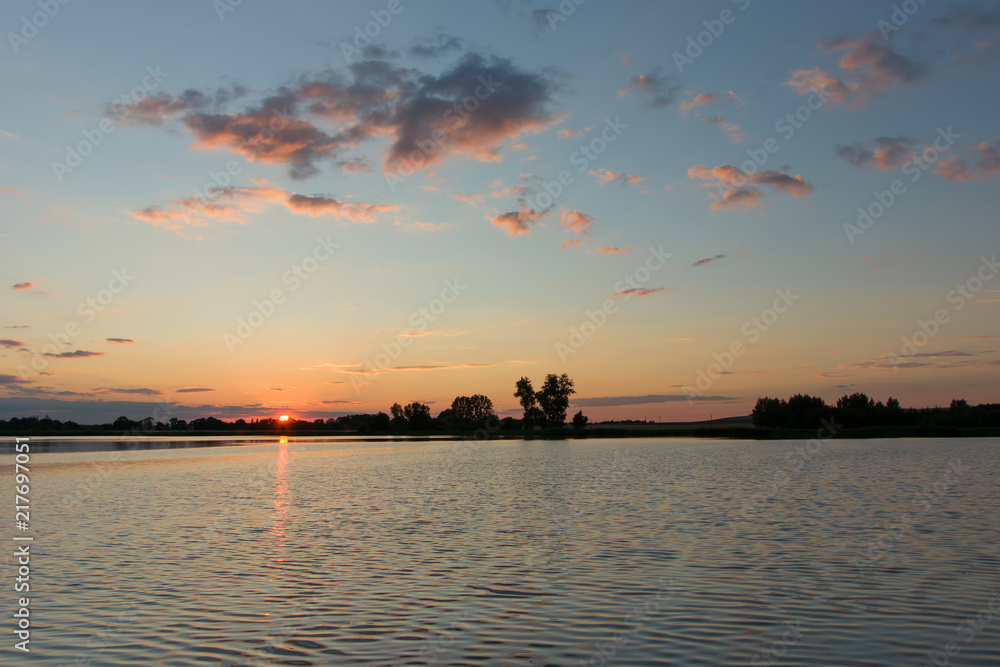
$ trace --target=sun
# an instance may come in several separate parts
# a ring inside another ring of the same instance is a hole
[[[289,416],[287,415],[282,415],[279,417],[279,421],[282,422],[286,422],[289,420]]]

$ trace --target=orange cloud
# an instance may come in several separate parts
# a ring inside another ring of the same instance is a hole
[[[559,228],[565,229],[581,236],[589,236],[590,230],[594,223],[594,219],[589,215],[580,211],[574,210],[567,210],[562,213]]]
[[[601,246],[596,249],[601,254],[607,255],[616,254],[625,254],[631,250],[631,246],[625,246],[620,248],[613,246]]]
[[[250,187],[229,186],[212,191],[212,199],[196,197],[174,200],[174,209],[155,206],[132,212],[134,218],[181,233],[188,233],[191,228],[207,226],[211,221],[242,223],[248,213],[257,212],[268,204],[282,203],[293,213],[315,217],[327,214],[354,222],[372,222],[379,214],[399,209],[394,205],[376,205],[341,201],[323,196],[306,196],[290,192],[259,181],[258,185]]]
[[[967,158],[961,158],[954,156],[940,162],[933,172],[936,174],[942,176],[949,182],[980,181],[988,178],[1000,176],[1000,138],[993,144],[983,142],[973,148]],[[970,167],[969,161],[974,161],[974,165]]]
[[[798,175],[793,177],[780,171],[770,170],[759,172],[745,172],[731,165],[724,165],[710,169],[702,165],[695,165],[688,170],[688,177],[692,179],[704,180],[707,187],[716,187],[721,194],[714,193],[710,196],[716,200],[711,206],[712,210],[740,209],[747,210],[762,207],[763,192],[755,185],[766,185],[778,193],[788,194],[796,198],[807,198],[811,196],[815,188]]]
[[[483,194],[468,194],[454,193],[449,195],[453,198],[473,206],[483,201],[485,197]]]
[[[638,184],[646,179],[640,176],[619,172],[613,172],[602,168],[595,171],[593,170],[587,171],[590,175],[594,176],[598,183],[603,186],[616,181],[625,184]]]
[[[819,45],[826,53],[844,51],[838,63],[843,73],[843,80],[817,68],[810,70],[794,70],[790,79],[785,83],[805,96],[820,90],[827,94],[825,108],[844,105],[850,108],[859,108],[895,84],[914,85],[924,78],[927,71],[926,65],[902,55],[886,45],[878,32],[872,31],[855,36],[840,38],[823,42]]]
[[[531,230],[531,225],[548,213],[550,209],[539,211],[523,206],[518,211],[514,211],[492,216],[485,216],[493,225],[505,231],[509,236],[513,237],[526,234]]]

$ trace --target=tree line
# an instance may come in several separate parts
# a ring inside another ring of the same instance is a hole
[[[289,419],[283,422],[273,418],[224,420],[211,416],[185,420],[174,417],[164,422],[149,417],[135,421],[123,415],[112,422],[92,425],[82,425],[72,421],[63,422],[47,417],[12,418],[8,421],[0,420],[0,433],[20,435],[36,434],[121,433],[163,434],[191,432],[230,432],[234,434],[259,432],[312,433],[337,431],[367,433],[470,433],[490,421],[497,427],[492,430],[512,432],[564,428],[570,395],[575,393],[573,381],[566,375],[548,374],[539,392],[533,391],[530,379],[523,377],[517,381],[514,396],[518,398],[524,410],[523,419],[497,417],[491,398],[481,394],[455,397],[450,406],[433,418],[429,405],[418,402],[402,405],[395,403],[385,412],[355,414],[310,420]],[[590,420],[580,411],[574,416],[572,422],[574,428],[583,429]]]
[[[972,406],[964,399],[952,400],[948,408],[902,408],[898,400],[890,396],[885,403],[877,401],[863,393],[856,393],[839,398],[834,405],[829,405],[821,398],[798,393],[786,400],[768,397],[758,398],[752,413],[754,426],[771,429],[815,429],[821,420],[831,421],[846,428],[885,427],[926,427],[979,428],[1000,426],[1000,404],[983,404]]]

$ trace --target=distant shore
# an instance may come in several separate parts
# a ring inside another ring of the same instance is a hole
[[[584,429],[537,429],[531,432],[517,430],[492,433],[487,439],[534,440],[610,438],[700,438],[766,440],[808,439],[817,437],[816,429],[768,429],[745,425],[722,424],[710,426],[679,423],[640,425],[591,425]],[[69,431],[45,431],[2,434],[1,438],[28,437],[90,438],[99,439],[151,438],[170,438],[227,437],[231,438],[256,437],[365,437],[416,439],[427,438],[483,438],[474,431],[379,432],[354,430],[319,429],[299,432],[289,429],[226,431],[210,430],[133,432],[119,433],[88,429]],[[842,428],[832,435],[834,439],[919,438],[966,437],[1000,437],[1000,427],[987,427],[904,426],[906,427],[876,427]]]

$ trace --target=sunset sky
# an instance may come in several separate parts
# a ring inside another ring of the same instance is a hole
[[[309,2],[58,2],[15,0],[1,7],[3,112],[0,116],[0,327],[0,418],[45,414],[86,423],[150,416],[158,403],[171,403],[174,416],[318,418],[388,409],[392,403],[426,402],[437,415],[456,395],[487,394],[502,413],[517,415],[514,381],[566,372],[577,382],[573,405],[593,418],[689,420],[748,414],[758,395],[818,394],[830,402],[854,390],[916,406],[1000,401],[1000,267],[996,266],[1000,172],[1000,8],[989,2],[677,2],[573,0]]]

